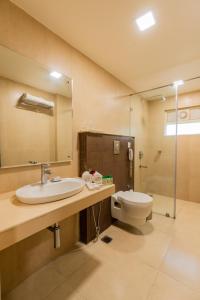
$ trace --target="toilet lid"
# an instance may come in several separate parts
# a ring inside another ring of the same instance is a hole
[[[131,204],[131,203],[138,204],[142,205],[149,204],[153,201],[153,198],[150,196],[146,194],[138,192],[128,191],[124,191],[126,192],[120,192],[118,193],[118,197],[120,197],[123,201],[128,203]]]

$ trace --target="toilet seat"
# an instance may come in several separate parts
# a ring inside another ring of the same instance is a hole
[[[150,196],[146,194],[138,192],[135,192],[131,190],[132,191],[124,191],[126,192],[121,191],[117,193],[117,197],[119,201],[121,201],[120,200],[126,204],[140,206],[144,206],[148,205],[153,202],[153,198]]]

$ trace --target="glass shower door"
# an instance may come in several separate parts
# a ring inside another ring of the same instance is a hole
[[[177,141],[177,214],[180,211],[185,201],[194,202],[199,202],[200,188],[200,78],[186,80],[184,85],[179,88],[178,104],[177,121],[178,125],[177,132],[178,130]]]
[[[153,196],[153,212],[171,217],[175,217],[176,182],[175,178],[176,174],[176,89],[172,86],[171,86],[161,88],[139,93],[132,96],[130,101],[131,110],[130,134],[135,137],[135,165],[134,188],[135,191],[146,193]],[[175,127],[171,127],[171,123],[175,125]],[[172,133],[173,128],[175,131]]]

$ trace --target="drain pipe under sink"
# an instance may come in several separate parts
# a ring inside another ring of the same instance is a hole
[[[54,248],[56,249],[60,248],[61,244],[60,239],[60,227],[58,223],[56,223],[52,226],[48,227],[48,231],[49,229],[52,233],[53,231],[54,237]]]

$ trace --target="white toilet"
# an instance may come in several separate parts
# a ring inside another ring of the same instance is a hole
[[[132,225],[141,225],[145,223],[148,216],[151,214],[153,202],[153,198],[152,197],[148,195],[143,193],[135,192],[132,190],[128,191],[120,191],[112,195],[111,200],[111,213],[113,218],[117,219],[122,222]]]

